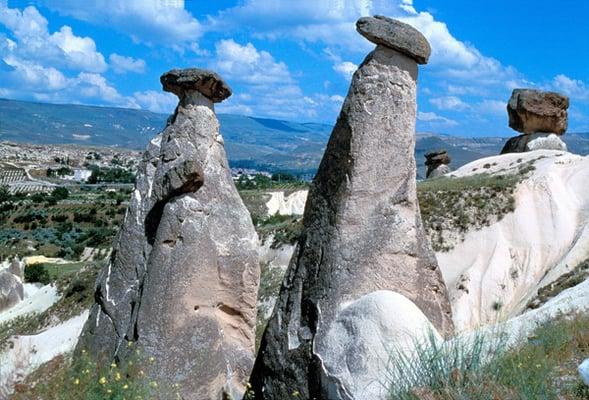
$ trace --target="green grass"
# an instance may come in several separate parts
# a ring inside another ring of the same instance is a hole
[[[432,340],[416,342],[415,358],[405,352],[392,352],[387,370],[390,399],[415,400],[426,398],[430,400],[485,400],[506,399],[529,400],[588,399],[589,392],[578,376],[576,369],[582,360],[589,356],[589,315],[578,315],[572,318],[561,317],[538,328],[526,343],[516,348],[506,348],[504,340],[478,336],[468,343],[457,341],[447,342],[441,345]]]
[[[276,214],[257,222],[256,229],[260,237],[264,239],[274,234],[271,248],[277,248],[284,244],[291,245],[296,243],[302,231],[302,218],[299,216],[282,215]]]
[[[73,360],[71,356],[60,356],[39,368],[37,371],[16,387],[12,400],[125,400],[148,399],[156,398],[155,393],[169,400],[182,399],[172,384],[162,383],[148,379],[144,369],[157,365],[157,359],[142,357],[140,352],[136,350],[136,355],[130,360],[122,364],[110,363],[97,363],[83,349],[81,354]]]

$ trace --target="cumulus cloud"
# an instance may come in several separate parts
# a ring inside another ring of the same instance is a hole
[[[134,59],[136,58],[122,56],[115,53],[112,53],[109,57],[110,64],[114,72],[120,74],[128,72],[139,73],[145,72],[146,64],[143,59]]]
[[[507,104],[507,100],[496,100],[486,99],[477,104],[477,109],[480,113],[487,114],[493,114],[499,116],[506,116],[507,114],[506,108]]]
[[[180,46],[199,39],[203,32],[201,24],[185,9],[183,0],[102,0],[85,2],[77,0],[43,0],[44,4],[60,13],[85,21],[113,28],[130,36],[134,41],[150,45],[157,44],[173,47]]]
[[[0,2],[0,24],[4,25],[10,32],[15,40],[8,39],[9,43],[0,56],[4,56],[8,53],[26,59],[42,60],[53,65],[91,72],[102,72],[107,69],[107,65],[102,54],[97,51],[93,38],[76,36],[68,25],[61,26],[60,30],[53,33],[49,32],[47,19],[41,15],[35,7],[30,6],[22,10],[9,8]]]
[[[285,119],[317,119],[319,110],[329,110],[334,113],[333,104],[337,108],[338,103],[331,100],[328,95],[322,94],[305,95],[290,70],[284,62],[276,60],[271,53],[257,49],[252,43],[240,44],[231,39],[218,41],[215,47],[216,51],[211,67],[217,71],[228,81],[230,85],[239,87],[235,92],[239,94],[216,106],[220,112],[231,112]]]
[[[465,110],[470,108],[470,106],[459,98],[455,96],[443,96],[445,97],[433,98],[428,101],[441,110],[447,110],[460,111]]]
[[[428,123],[432,125],[439,125],[448,127],[458,125],[458,122],[454,120],[441,116],[433,112],[418,112],[417,116],[417,120]]]
[[[563,74],[559,74],[552,81],[550,86],[556,90],[561,92],[567,95],[572,98],[580,100],[589,100],[589,86],[582,81],[581,80],[573,79]]]
[[[174,111],[179,99],[171,93],[148,90],[150,91],[134,92],[133,97],[138,107],[157,113],[164,113],[168,114]]]
[[[347,79],[349,80],[357,69],[357,65],[351,62],[345,61],[347,62],[342,62],[337,64],[333,67],[335,71],[341,74]]]

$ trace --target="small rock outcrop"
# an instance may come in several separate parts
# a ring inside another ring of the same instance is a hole
[[[580,365],[579,364],[578,371],[582,380],[586,386],[589,386],[589,358],[585,359]]]
[[[437,151],[432,151],[425,154],[426,159],[425,164],[427,168],[426,174],[426,178],[432,178],[439,177],[451,172],[449,165],[451,161],[451,158],[446,150],[439,150]]]
[[[415,135],[417,63],[428,59],[429,47],[424,37],[410,26],[383,17],[359,19],[358,30],[377,44],[355,73],[346,99],[309,192],[303,220],[303,230],[285,277],[274,311],[263,337],[251,380],[253,393],[257,399],[287,399],[296,391],[302,399],[350,399],[359,397],[364,388],[356,384],[371,379],[364,371],[381,371],[388,355],[375,353],[361,341],[351,349],[343,348],[354,339],[342,337],[348,314],[364,310],[362,326],[374,326],[383,321],[397,323],[386,340],[395,336],[394,331],[404,329],[405,320],[395,318],[399,309],[385,296],[379,301],[369,301],[371,294],[381,291],[403,297],[421,311],[439,333],[448,334],[453,330],[450,305],[444,283],[434,255],[423,228],[416,193],[416,164],[414,156]],[[411,49],[413,41],[422,44],[414,54]]]
[[[568,97],[552,92],[546,92],[529,89],[515,89],[508,103],[507,109],[509,117],[509,126],[513,129],[524,134],[507,140],[500,154],[530,151],[543,149],[550,150],[566,150],[566,145],[558,136],[564,134],[568,126],[568,113],[569,101]]]
[[[129,347],[126,342],[134,342],[143,357],[154,357],[155,363],[145,367],[150,379],[164,383],[185,399],[203,399],[240,398],[253,364],[254,354],[257,288],[259,283],[257,236],[250,217],[232,181],[213,104],[228,97],[232,92],[217,74],[199,69],[171,70],[160,78],[164,89],[176,94],[180,101],[165,130],[152,140],[139,167],[136,186],[127,215],[115,243],[110,262],[97,280],[96,299],[79,345],[98,357],[122,360],[128,357]],[[168,399],[166,392],[159,397]]]
[[[24,291],[23,284],[20,278],[12,273],[8,270],[0,271],[0,312],[7,310],[23,300],[24,296]]]
[[[24,262],[20,261],[18,257],[14,257],[10,262],[8,269],[8,271],[22,280],[24,279]]]

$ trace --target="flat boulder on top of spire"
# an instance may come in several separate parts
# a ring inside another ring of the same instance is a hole
[[[407,24],[394,19],[378,15],[373,17],[363,17],[358,20],[356,24],[357,31],[368,40],[378,45],[382,45],[393,49],[410,57],[420,64],[427,64],[429,58],[431,54],[431,47],[424,35],[411,26]]]
[[[181,99],[183,98],[185,91],[194,90],[199,92],[212,101],[216,103],[221,102],[231,96],[232,92],[230,88],[227,84],[217,73],[207,70],[196,68],[190,68],[186,69],[173,69],[163,74],[160,78],[164,91],[170,92],[175,94]]]

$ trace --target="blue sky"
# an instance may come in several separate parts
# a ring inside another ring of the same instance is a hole
[[[167,113],[173,110],[177,98],[160,90],[159,75],[174,67],[200,67],[213,69],[227,79],[235,94],[217,107],[217,111],[289,120],[334,123],[354,70],[373,46],[355,32],[354,23],[362,15],[384,14],[398,18],[419,28],[430,41],[433,51],[429,64],[419,71],[418,130],[470,136],[514,135],[508,127],[505,105],[514,87],[531,87],[562,92],[571,97],[569,131],[589,131],[589,23],[589,1],[497,0],[490,2],[459,0],[151,0],[36,0],[0,0],[0,97],[60,103],[75,103],[129,107]]]

